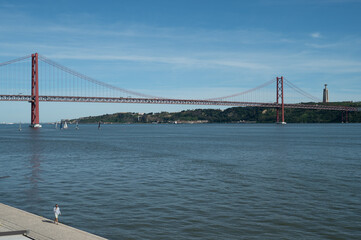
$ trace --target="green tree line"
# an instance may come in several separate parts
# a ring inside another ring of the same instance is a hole
[[[99,122],[112,123],[163,123],[184,122],[193,122],[200,121],[212,123],[228,123],[245,122],[268,123],[274,123],[276,120],[276,109],[271,108],[253,107],[233,107],[224,110],[214,109],[206,109],[186,110],[179,112],[171,112],[149,113],[142,114],[126,112],[127,113],[117,113],[98,116],[91,116],[72,120],[81,123],[95,123]],[[345,114],[340,111],[320,110],[294,109],[285,109],[285,121],[289,123],[339,123],[346,120]],[[348,122],[353,123],[361,123],[361,112],[348,112]],[[336,103],[329,103],[325,105],[339,105],[357,107],[361,108],[361,102],[338,102]],[[305,103],[308,104],[316,104],[314,103]]]

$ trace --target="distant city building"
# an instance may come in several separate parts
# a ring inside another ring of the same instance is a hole
[[[323,91],[323,103],[328,103],[329,101],[329,97],[328,93],[327,84],[325,84],[325,87]]]

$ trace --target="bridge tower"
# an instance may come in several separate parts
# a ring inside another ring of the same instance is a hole
[[[277,88],[276,86],[277,94],[276,101],[277,105],[279,105],[281,101],[281,107],[279,108],[278,106],[277,111],[277,123],[282,124],[286,124],[284,117],[284,93],[283,80],[283,76],[279,77],[277,77]],[[279,121],[279,112],[280,108],[281,108],[282,122]]]
[[[39,77],[38,70],[38,53],[35,53],[31,55],[32,61],[32,66],[31,87],[31,102],[30,100],[31,106],[31,123],[30,127],[36,128],[40,128],[41,126],[39,123],[39,85],[38,81]]]

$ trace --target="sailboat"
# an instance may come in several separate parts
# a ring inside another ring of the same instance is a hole
[[[67,129],[68,127],[66,120],[64,123],[63,129]]]
[[[101,122],[99,120],[98,125],[98,131],[100,128]]]
[[[56,122],[55,127],[56,130],[58,127],[58,122]]]
[[[78,122],[76,122],[76,130],[78,130],[79,129],[78,124]]]
[[[21,122],[20,122],[18,131],[22,131],[21,124]]]

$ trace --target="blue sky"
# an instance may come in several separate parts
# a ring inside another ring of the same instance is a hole
[[[55,61],[94,78],[123,88],[157,96],[191,98],[209,98],[243,91],[261,84],[277,76],[283,75],[290,81],[308,92],[321,98],[323,84],[327,83],[330,90],[330,100],[337,101],[348,100],[361,101],[361,35],[360,31],[361,15],[361,0],[318,0],[288,1],[284,0],[266,1],[213,1],[209,0],[181,1],[83,1],[12,1],[0,0],[0,62],[37,52]],[[193,108],[188,106],[114,104],[40,103],[40,121],[53,121],[63,118],[69,118],[125,111],[140,112],[174,111]],[[30,107],[28,103],[0,103],[1,114],[0,122],[19,121],[28,122],[30,118]]]

